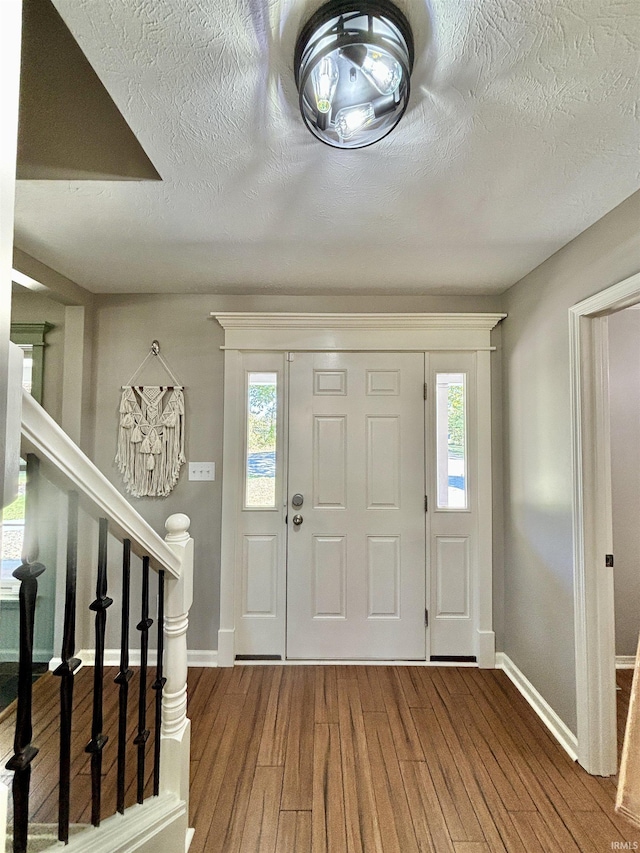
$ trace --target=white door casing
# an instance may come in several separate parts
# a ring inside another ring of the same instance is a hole
[[[417,353],[295,353],[289,365],[289,491],[287,569],[287,659],[336,659],[425,660],[425,559],[423,354]],[[291,501],[296,493],[305,501],[297,508]]]
[[[573,443],[573,492],[574,593],[576,656],[577,744],[578,761],[590,774],[606,776],[617,771],[614,602],[612,570],[605,565],[605,554],[612,551],[611,487],[608,388],[607,315],[640,302],[640,274],[636,274],[572,306],[569,311],[570,369],[571,381],[571,431]]]
[[[284,561],[276,569],[276,612],[271,616],[244,614],[244,628],[239,627],[240,612],[238,601],[242,593],[243,549],[243,430],[246,359],[258,353],[268,353],[281,359],[286,372],[285,352],[290,351],[295,355],[306,351],[331,352],[393,352],[474,354],[476,397],[469,415],[478,428],[478,444],[474,475],[477,489],[477,513],[473,560],[477,570],[470,578],[470,594],[474,605],[473,652],[480,666],[493,667],[495,663],[495,647],[492,618],[491,446],[490,439],[490,330],[505,316],[500,314],[303,314],[238,312],[213,315],[225,329],[225,383],[222,542],[221,553],[220,626],[218,637],[218,665],[232,667],[236,654],[276,654],[285,657],[285,614],[281,595],[286,581]],[[240,639],[258,635],[248,626],[251,620],[260,620],[263,628],[269,624],[270,644],[249,650]],[[284,505],[280,514],[284,523]]]

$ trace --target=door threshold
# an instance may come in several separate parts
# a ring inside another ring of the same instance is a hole
[[[240,654],[235,656],[235,662],[270,662],[281,663],[282,659],[281,655],[262,655],[258,654],[254,655],[246,655]]]
[[[444,655],[438,656],[432,655],[429,660],[433,663],[457,663],[455,664],[464,663],[477,663],[477,659],[476,656],[464,656]]]

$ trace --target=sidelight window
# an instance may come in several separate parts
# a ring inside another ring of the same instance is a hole
[[[437,509],[468,509],[467,450],[467,423],[466,378],[465,373],[436,373],[436,435],[437,457]]]
[[[249,509],[273,509],[276,505],[276,463],[277,421],[277,372],[249,372],[247,384],[245,483],[245,507]]]

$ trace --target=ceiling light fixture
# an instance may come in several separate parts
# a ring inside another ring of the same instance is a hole
[[[413,36],[407,18],[388,0],[329,0],[314,14],[303,28],[296,43],[294,65],[301,112],[306,125],[319,140],[338,148],[359,148],[373,144],[388,134],[399,122],[407,107],[414,56]]]

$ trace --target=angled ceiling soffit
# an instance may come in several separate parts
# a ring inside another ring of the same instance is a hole
[[[18,179],[48,180],[161,180],[160,176],[54,6],[49,0],[24,0],[17,173]]]

